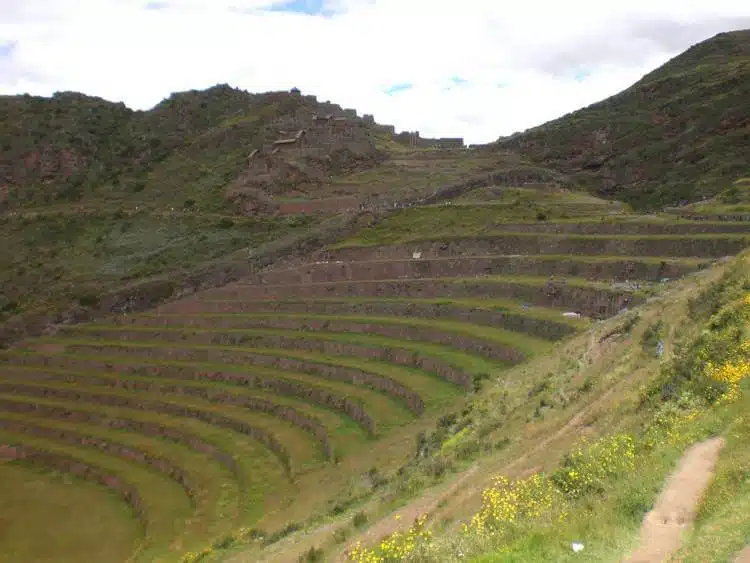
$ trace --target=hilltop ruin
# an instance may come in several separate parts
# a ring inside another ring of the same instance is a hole
[[[229,196],[244,201],[241,205],[245,213],[254,213],[271,205],[268,195],[310,193],[326,183],[332,174],[357,171],[370,168],[383,160],[386,156],[376,147],[376,137],[389,136],[393,142],[412,148],[455,149],[465,148],[463,138],[422,138],[418,132],[395,132],[395,126],[377,124],[371,114],[359,116],[355,109],[347,109],[329,102],[319,102],[315,95],[302,95],[296,88],[289,93],[298,106],[293,111],[272,121],[265,129],[262,143],[248,152],[246,171],[229,187]]]

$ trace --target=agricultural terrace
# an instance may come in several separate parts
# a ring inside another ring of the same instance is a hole
[[[597,321],[644,302],[659,288],[741,250],[750,242],[750,223],[727,221],[695,221],[671,215],[638,216],[623,206],[545,186],[500,190],[484,187],[449,202],[404,209],[301,262],[277,265],[220,288],[204,291],[138,314],[122,314],[91,323],[61,325],[45,336],[27,339],[0,353],[0,453],[4,504],[0,521],[7,521],[29,499],[12,494],[21,487],[33,487],[36,511],[45,526],[36,526],[33,538],[19,532],[0,560],[32,559],[36,561],[121,561],[132,555],[135,561],[179,561],[185,552],[198,553],[250,537],[270,541],[298,523],[366,497],[414,455],[414,440],[483,385]],[[75,527],[70,543],[49,543],[38,531],[54,527]],[[61,509],[73,494],[86,504],[73,520]]]

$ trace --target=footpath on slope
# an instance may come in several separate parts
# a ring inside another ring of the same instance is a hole
[[[623,560],[624,563],[655,563],[668,560],[680,547],[682,532],[693,523],[701,496],[713,478],[715,465],[724,443],[723,437],[716,437],[694,445],[682,456],[678,467],[669,477],[654,507],[645,517],[641,528],[639,545],[631,555]]]
[[[348,542],[347,546],[335,554],[334,559],[337,563],[343,563],[348,561],[347,552],[357,541],[367,544],[410,526],[413,521],[420,516],[426,514],[433,520],[441,504],[458,493],[461,489],[480,468],[480,463],[473,465],[454,479],[447,489],[441,489],[434,493],[415,500],[391,514],[382,518],[364,532]],[[531,456],[540,451],[559,438],[579,428],[585,416],[589,414],[592,408],[605,400],[615,389],[611,388],[577,413],[555,432],[538,443],[535,447],[501,467],[503,472],[507,472],[527,462]],[[464,493],[464,497],[475,495],[484,488],[477,484],[468,488]]]

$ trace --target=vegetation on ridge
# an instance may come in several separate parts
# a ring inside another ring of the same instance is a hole
[[[750,97],[750,29],[720,34],[696,45],[646,76],[626,90],[607,99],[530,130],[497,141],[496,148],[517,151],[528,159],[571,174],[574,179],[597,195],[624,201],[638,208],[656,208],[710,197],[726,189],[731,180],[748,173],[747,153],[749,149],[747,101]]]
[[[49,560],[52,545],[59,560],[198,562],[281,561],[561,561],[585,559],[617,560],[631,550],[640,522],[685,446],[706,436],[725,435],[727,450],[682,553],[687,560],[728,559],[746,540],[748,502],[744,411],[748,408],[750,256],[728,260],[749,242],[745,121],[736,100],[744,95],[747,46],[743,32],[720,36],[690,50],[616,98],[486,149],[428,149],[398,144],[386,129],[295,91],[253,95],[224,86],[176,94],[146,113],[70,92],[48,98],[0,97],[0,129],[11,143],[0,157],[0,343],[0,477],[7,478],[0,527],[20,510],[46,525],[10,528],[21,535],[0,543],[0,561]],[[632,213],[630,204],[645,207],[714,194],[714,198],[649,215]],[[70,501],[64,487],[81,489],[91,511],[62,513],[53,503]],[[272,141],[309,126],[306,145],[273,151]],[[58,535],[72,523],[88,526],[94,513],[97,538],[81,531],[62,544]],[[313,118],[316,110],[347,115],[334,123]],[[340,138],[326,135],[342,124],[350,128]]]

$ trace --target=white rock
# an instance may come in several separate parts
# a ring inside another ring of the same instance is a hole
[[[572,550],[576,553],[583,551],[584,547],[584,544],[579,542],[572,542],[571,547]]]

